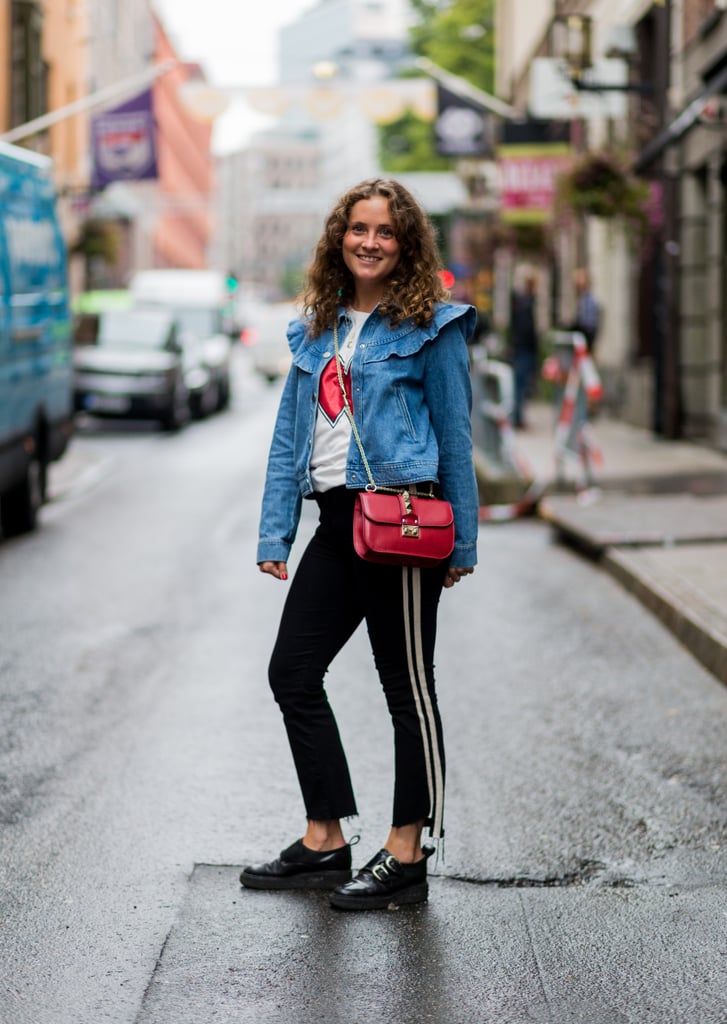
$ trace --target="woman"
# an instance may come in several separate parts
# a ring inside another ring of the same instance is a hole
[[[305,318],[292,322],[287,333],[294,360],[282,397],[270,451],[262,511],[257,563],[262,572],[287,581],[287,558],[296,534],[303,497],[316,499],[321,519],[291,583],[270,665],[270,684],[284,718],[307,813],[306,833],[271,862],[244,868],[241,884],[258,889],[332,889],[331,904],[342,909],[372,909],[427,899],[426,861],[434,849],[420,845],[424,826],[435,839],[441,836],[444,763],[441,724],[434,687],[433,656],[439,593],[474,571],[478,505],[471,453],[469,368],[466,342],[476,323],[473,308],[445,303],[434,235],[426,215],[410,193],[396,181],[373,179],[348,190],[330,213],[311,265],[304,300]],[[395,779],[392,826],[384,847],[351,879],[351,850],[339,823],[357,812],[345,755],[322,681],[331,661],[364,619],[394,727]],[[366,471],[343,404],[342,380],[374,479],[379,486],[434,487],[454,508],[456,540],[449,564],[423,569],[374,564],[356,556],[351,539],[354,495],[366,486]],[[341,375],[334,355],[340,338]]]

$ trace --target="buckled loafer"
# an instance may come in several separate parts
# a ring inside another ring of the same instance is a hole
[[[329,897],[331,906],[345,910],[382,909],[426,901],[428,894],[427,871],[427,860],[434,852],[434,847],[423,847],[424,858],[413,864],[403,864],[385,848],[381,850],[361,869],[351,881],[337,887]]]
[[[314,889],[325,890],[332,889],[351,878],[351,848],[350,843],[332,851],[318,852],[305,847],[300,839],[281,852],[279,858],[266,863],[244,867],[240,875],[242,885],[249,888],[269,890]]]

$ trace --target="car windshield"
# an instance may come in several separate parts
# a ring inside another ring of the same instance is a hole
[[[169,336],[170,320],[168,315],[155,311],[108,311],[101,316],[98,337],[99,346],[159,349],[165,347]]]
[[[216,309],[202,308],[175,308],[175,315],[183,331],[192,333],[200,337],[207,337],[220,332],[219,314]]]

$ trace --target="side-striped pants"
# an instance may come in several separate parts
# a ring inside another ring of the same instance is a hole
[[[352,542],[353,492],[340,487],[316,496],[321,519],[291,582],[269,668],[270,684],[283,715],[308,818],[318,820],[345,818],[357,813],[350,775],[338,728],[324,688],[324,678],[329,665],[362,621],[366,623],[375,662],[393,724],[395,778],[392,824],[397,827],[424,820],[432,836],[442,836],[445,764],[441,724],[434,684],[433,662],[438,604],[446,568],[421,569],[379,565],[363,561],[355,553]]]

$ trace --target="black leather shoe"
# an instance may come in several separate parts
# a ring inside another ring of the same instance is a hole
[[[240,881],[244,887],[269,890],[310,889],[332,889],[351,878],[351,848],[350,843],[333,851],[318,852],[305,847],[300,839],[279,854],[279,858],[264,864],[246,866],[241,872]]]
[[[387,849],[382,849],[361,869],[351,881],[337,887],[330,896],[331,905],[339,909],[352,910],[381,909],[426,901],[428,895],[427,860],[434,852],[434,847],[423,847],[424,859],[412,864],[402,864]]]

